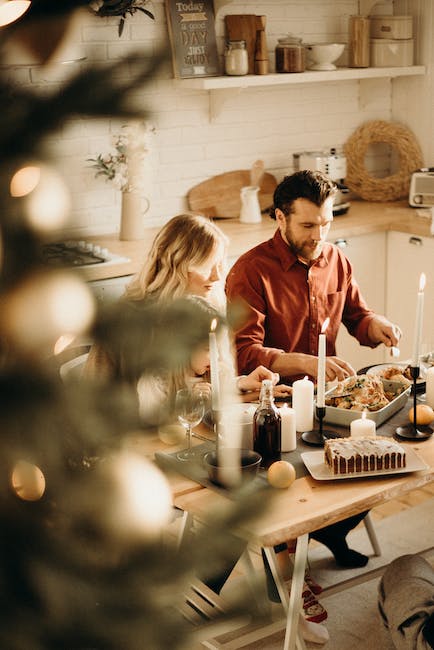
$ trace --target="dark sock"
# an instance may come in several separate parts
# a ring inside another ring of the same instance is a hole
[[[339,566],[347,568],[352,568],[365,567],[369,560],[369,557],[354,550],[349,548],[346,549],[346,550],[337,554],[334,554],[336,562]]]
[[[315,532],[315,538],[326,546],[333,553],[337,565],[346,568],[356,568],[365,566],[369,562],[369,557],[349,548],[345,538],[339,538],[329,534],[325,529]]]

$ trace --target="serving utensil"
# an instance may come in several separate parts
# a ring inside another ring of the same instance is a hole
[[[250,172],[250,185],[257,188],[260,184],[264,173],[264,161],[259,159],[255,161],[252,165]]]

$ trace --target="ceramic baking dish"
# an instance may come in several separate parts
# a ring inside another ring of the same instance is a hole
[[[384,407],[376,411],[366,411],[366,418],[372,420],[379,426],[404,407],[411,392],[411,387],[409,387],[402,392],[398,392],[403,388],[396,382],[391,382],[383,379],[385,390],[396,393],[396,396]],[[331,406],[326,406],[324,421],[330,423],[342,426],[349,426],[352,421],[361,417],[362,412],[357,410],[351,410],[343,409]],[[326,392],[326,396],[334,391],[334,388],[330,391]]]

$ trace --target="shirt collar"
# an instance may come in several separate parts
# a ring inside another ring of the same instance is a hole
[[[300,261],[284,240],[282,236],[279,227],[275,233],[272,240],[278,257],[279,257],[283,270],[287,271],[297,263],[302,265],[308,269],[314,266],[324,267],[328,265],[328,248],[327,243],[323,248],[319,257],[309,266]]]

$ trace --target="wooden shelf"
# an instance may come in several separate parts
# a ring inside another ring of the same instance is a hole
[[[301,73],[277,73],[264,75],[227,76],[207,77],[175,80],[177,85],[181,88],[202,90],[241,89],[251,87],[325,82],[381,78],[392,78],[406,76],[424,75],[426,71],[425,66],[417,65],[417,66],[373,68],[339,68],[333,71],[308,71]]]

